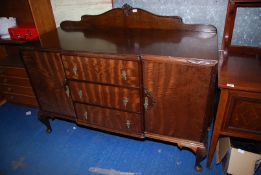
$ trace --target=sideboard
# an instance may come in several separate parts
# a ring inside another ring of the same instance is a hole
[[[22,57],[40,107],[39,118],[47,127],[48,132],[52,131],[48,118],[60,118],[73,121],[80,125],[139,138],[148,138],[175,143],[181,148],[186,147],[192,150],[196,155],[195,169],[199,172],[202,168],[200,163],[207,153],[207,130],[213,115],[213,101],[218,59],[217,42],[217,32],[215,26],[207,25],[184,24],[181,18],[176,16],[157,16],[141,9],[133,8],[126,4],[121,8],[117,8],[100,15],[93,16],[83,15],[80,21],[63,21],[60,28],[40,36],[39,40],[32,41],[22,48]]]

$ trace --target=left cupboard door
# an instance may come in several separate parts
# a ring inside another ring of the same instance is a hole
[[[75,114],[74,109],[72,101],[70,97],[68,86],[66,84],[65,80],[65,76],[61,59],[60,54],[55,52],[31,51],[23,51],[22,54],[25,66],[28,72],[31,82],[36,94],[41,110],[62,115],[62,117],[70,119],[75,119]]]

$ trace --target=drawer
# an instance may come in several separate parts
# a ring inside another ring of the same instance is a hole
[[[70,79],[84,80],[94,82],[109,84],[134,87],[139,87],[140,82],[139,77],[139,65],[137,61],[119,60],[121,59],[105,58],[95,57],[75,56],[63,55],[62,58],[64,66],[66,77]]]
[[[31,86],[30,82],[28,78],[24,78],[4,76],[0,76],[0,84],[4,84],[11,85],[20,86],[31,87]]]
[[[26,72],[25,68],[11,67],[4,66],[0,66],[0,76],[11,76],[23,78],[28,78],[28,76]]]
[[[71,81],[70,84],[71,95],[73,100],[76,101],[81,102],[98,105],[106,107],[109,107],[134,112],[140,112],[140,94],[139,89],[123,88],[111,86],[101,85],[96,84],[79,82]]]
[[[26,95],[31,96],[35,96],[32,88],[30,87],[17,86],[9,85],[0,84],[0,91],[4,93],[12,93]]]
[[[131,113],[115,110],[100,107],[96,107],[82,104],[76,103],[75,108],[77,116],[77,121],[82,124],[85,124],[89,126],[93,126],[93,127],[112,131],[120,133],[125,133],[135,135],[141,135],[141,125],[142,127],[141,120],[141,115],[133,113]]]
[[[228,102],[226,107],[225,120],[223,126],[223,130],[229,132],[234,132],[248,134],[261,134],[261,93],[253,93],[237,91],[230,91],[229,94]]]
[[[9,93],[6,93],[2,95],[7,99],[7,101],[20,104],[32,106],[36,106],[34,107],[38,106],[37,100],[36,97],[24,95],[16,94]]]

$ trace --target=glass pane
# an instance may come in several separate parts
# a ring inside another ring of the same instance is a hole
[[[239,45],[250,46],[261,47],[261,8],[237,8],[237,12],[235,22],[233,34],[232,39],[232,44],[230,45]]]

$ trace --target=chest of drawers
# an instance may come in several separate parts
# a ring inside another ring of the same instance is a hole
[[[83,16],[80,22],[66,21],[61,24],[61,28],[41,36],[41,40],[33,41],[23,48],[22,53],[23,59],[40,106],[39,118],[47,127],[48,133],[52,130],[48,118],[60,118],[69,120],[88,127],[139,138],[147,137],[159,140],[175,143],[180,147],[190,148],[196,155],[195,169],[201,171],[200,163],[207,153],[207,128],[211,120],[213,99],[217,65],[217,37],[215,27],[202,25],[186,25],[182,23],[180,17],[160,17],[139,9],[133,11],[128,5],[121,9],[114,9],[102,15],[94,16]]]
[[[0,91],[3,96],[7,101],[25,105],[34,106],[38,106],[36,98],[34,94],[27,74],[25,69],[24,68],[5,66],[0,66]]]

